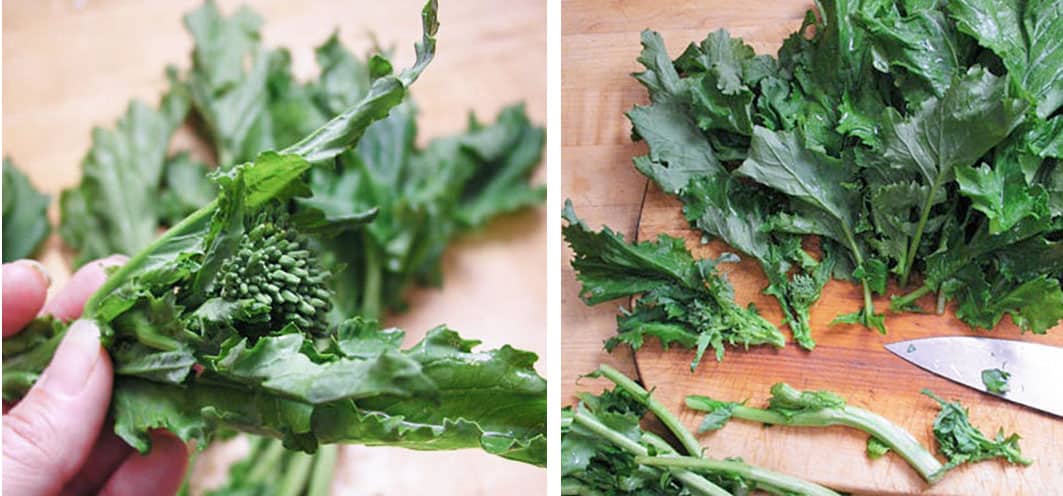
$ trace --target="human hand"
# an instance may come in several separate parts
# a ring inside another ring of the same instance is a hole
[[[92,494],[116,495],[135,494],[174,494],[181,485],[188,459],[187,446],[163,430],[152,434],[152,451],[143,457],[116,436],[110,426],[104,427],[110,401],[113,377],[111,360],[99,341],[99,329],[90,321],[77,321],[71,326],[39,380],[22,400],[10,409],[4,404],[3,426],[3,493],[17,495]],[[42,311],[67,321],[80,316],[86,300],[106,279],[105,267],[123,264],[125,257],[114,256],[87,264],[75,273],[66,287],[45,304],[50,278],[39,264],[27,260],[2,265],[2,332],[4,338],[14,335]]]

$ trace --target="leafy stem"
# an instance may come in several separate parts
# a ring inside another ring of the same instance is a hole
[[[644,457],[649,454],[648,449],[635,441],[611,429],[602,423],[590,413],[580,410],[575,413],[573,417],[574,422],[586,428],[624,450],[638,457]],[[672,474],[689,489],[699,494],[709,496],[730,496],[730,493],[696,474],[676,469]]]
[[[143,250],[138,253],[107,278],[107,279],[87,301],[84,308],[83,315],[90,317],[94,315],[101,299],[125,283],[129,276],[139,271],[152,255],[175,238],[189,233],[202,227],[201,223],[207,221],[217,208],[218,200],[214,200],[192,213],[159,237]]]
[[[929,294],[932,290],[930,287],[924,284],[924,285],[900,297],[897,297],[892,300],[890,305],[892,310],[899,311],[908,307],[924,295]]]
[[[598,373],[613,382],[618,386],[629,393],[639,402],[645,406],[658,417],[680,441],[687,453],[693,456],[700,456],[702,452],[702,447],[695,437],[685,428],[677,417],[647,391],[625,375],[609,365],[601,364],[598,369]]]
[[[908,282],[914,263],[915,257],[933,205],[933,200],[937,191],[940,187],[943,173],[939,173],[935,179],[935,181],[925,199],[919,221],[916,227],[916,230],[907,251],[908,255],[906,258],[905,265],[900,275],[900,283],[901,287],[907,287]],[[938,168],[942,170],[945,168]]]
[[[370,318],[378,318],[381,312],[381,296],[382,270],[380,249],[367,229],[362,231],[365,258],[364,289],[360,314]]]
[[[860,430],[885,444],[904,459],[928,482],[933,483],[940,479],[941,463],[908,432],[881,416],[861,408],[845,405],[844,400],[830,392],[801,392],[784,383],[773,385],[770,405],[766,410],[732,403],[725,403],[703,396],[688,396],[685,404],[690,408],[711,413],[724,406],[731,409],[730,417],[771,425],[804,426],[819,427],[842,425]]]
[[[664,468],[680,468],[694,471],[721,472],[738,475],[750,481],[756,482],[758,489],[772,490],[777,494],[799,494],[807,496],[839,496],[839,493],[819,485],[790,476],[774,472],[737,461],[690,457],[666,456],[639,456],[634,460],[640,464]]]

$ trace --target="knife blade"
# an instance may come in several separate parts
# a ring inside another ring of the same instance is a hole
[[[924,338],[897,342],[884,345],[888,350],[903,359],[924,369],[958,383],[998,397],[1058,416],[1063,417],[1063,348],[1020,341],[966,336]],[[982,380],[982,370],[1000,369],[1011,374],[1008,384],[1009,390],[1004,394],[996,394],[988,391]]]

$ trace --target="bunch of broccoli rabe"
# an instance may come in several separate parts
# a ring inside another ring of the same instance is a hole
[[[647,89],[651,102],[628,111],[635,138],[646,141],[648,154],[634,158],[635,168],[682,201],[685,218],[708,239],[720,239],[743,256],[758,261],[769,283],[763,291],[777,299],[795,342],[808,350],[814,348],[808,313],[829,278],[855,281],[862,286],[864,307],[835,320],[885,330],[884,314],[874,311],[872,294],[885,294],[892,277],[903,295],[892,297],[891,310],[913,311],[920,296],[936,293],[939,314],[949,300],[956,304],[956,316],[972,327],[992,329],[1006,313],[1022,330],[1043,333],[1063,318],[1063,75],[1063,4],[1049,0],[1003,3],[984,0],[913,2],[894,0],[820,1],[774,56],[755,55],[752,47],[720,29],[672,60],[659,33],[644,31],[637,80]],[[647,335],[703,350],[707,343],[720,352],[719,343],[781,345],[783,336],[765,331],[761,320],[724,305],[733,317],[713,318],[704,334],[697,331],[708,294],[695,297],[687,286],[695,269],[681,242],[668,238],[630,248],[640,254],[622,261],[602,258],[602,244],[579,244],[576,215],[569,209],[566,235],[573,247],[587,302],[647,292],[649,299],[622,319],[619,340],[637,346]],[[808,235],[818,235],[821,255],[815,256],[801,244]],[[647,280],[666,281],[673,288],[648,291]],[[730,290],[713,287],[713,299],[728,299]]]
[[[685,428],[678,418],[639,384],[607,365],[602,365],[589,376],[606,378],[615,384],[615,388],[596,395],[582,394],[578,404],[562,411],[562,494],[579,495],[613,494],[622,495],[744,495],[756,491],[782,495],[836,495],[840,493],[814,483],[745,463],[739,458],[720,459],[707,456],[694,434]],[[958,403],[945,401],[928,391],[923,392],[940,403],[941,409],[934,421],[933,430],[939,452],[949,460],[943,465],[909,433],[877,414],[846,404],[844,399],[828,391],[798,391],[781,382],[772,387],[769,405],[762,409],[700,396],[687,396],[687,408],[708,412],[697,433],[721,429],[732,417],[768,425],[811,426],[843,425],[868,433],[867,455],[876,459],[891,451],[897,453],[929,484],[937,483],[950,470],[962,464],[997,458],[1016,464],[1028,465],[1032,462],[1021,455],[1016,434],[1006,437],[1001,433],[991,440],[969,423],[967,411]],[[646,413],[652,413],[678,443],[678,447],[641,426]]]
[[[114,131],[96,130],[93,150],[86,156],[82,185],[63,194],[61,234],[86,260],[116,251],[133,255],[87,302],[82,318],[95,320],[114,363],[115,377],[111,410],[117,435],[142,452],[150,450],[149,430],[163,428],[204,448],[218,434],[241,431],[279,439],[285,448],[312,453],[331,443],[401,446],[425,451],[477,447],[500,456],[537,465],[546,464],[546,383],[534,370],[535,354],[506,347],[489,351],[473,350],[478,343],[441,326],[410,348],[402,349],[403,331],[381,328],[375,320],[386,308],[401,308],[401,294],[412,282],[437,280],[440,253],[452,237],[497,215],[541,201],[544,191],[526,183],[542,149],[542,130],[530,125],[519,107],[504,111],[496,125],[471,124],[467,134],[434,141],[424,151],[414,148],[414,107],[406,98],[410,86],[427,66],[435,53],[436,1],[431,0],[422,12],[424,34],[411,67],[397,73],[380,54],[362,64],[332,38],[317,52],[324,69],[319,81],[304,86],[290,79],[285,52],[258,48],[258,18],[245,8],[225,20],[210,1],[185,19],[196,40],[193,67],[183,80],[171,69],[172,87],[157,111],[135,102]],[[3,343],[4,400],[16,400],[28,390],[48,363],[69,324],[44,317]],[[184,154],[165,156],[170,137],[189,112],[189,101],[214,146],[219,163],[213,173]],[[291,469],[331,471],[335,451],[312,461],[284,453]],[[281,445],[273,441],[262,453],[273,454]],[[253,467],[245,479],[262,483]],[[253,60],[246,74],[240,61]]]

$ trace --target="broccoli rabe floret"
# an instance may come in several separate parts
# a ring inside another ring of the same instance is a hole
[[[328,327],[326,316],[331,307],[332,291],[327,287],[330,272],[322,267],[309,247],[307,238],[289,225],[287,215],[265,212],[257,217],[253,227],[241,237],[237,251],[220,266],[216,295],[228,300],[252,299],[270,307],[270,322],[275,323],[294,322],[302,331],[323,335]]]

